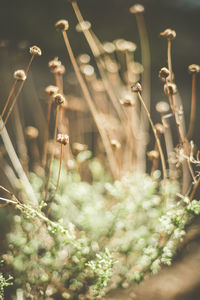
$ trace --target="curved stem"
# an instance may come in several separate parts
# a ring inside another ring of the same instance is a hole
[[[7,107],[10,101],[15,89],[17,82],[17,81],[16,79],[12,86],[9,94],[4,107],[0,117],[2,119],[5,113]]]
[[[195,122],[196,105],[196,74],[194,74],[196,73],[192,74],[192,92],[191,103],[191,107],[190,120],[189,127],[187,135],[187,137],[189,140],[192,136],[194,128]]]

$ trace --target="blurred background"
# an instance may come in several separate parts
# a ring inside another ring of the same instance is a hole
[[[34,61],[31,71],[31,82],[24,90],[24,95],[32,95],[26,99],[25,109],[27,113],[26,117],[30,122],[33,117],[29,105],[36,98],[43,100],[44,87],[53,83],[53,74],[49,73],[48,62],[56,56],[60,58],[66,68],[65,78],[70,77],[72,68],[61,37],[54,27],[55,22],[60,19],[67,19],[70,25],[69,38],[76,56],[85,52],[91,54],[86,41],[81,33],[76,32],[75,27],[77,22],[70,4],[67,0],[38,0],[32,1],[28,0],[0,0],[0,81],[1,99],[5,99],[13,81],[13,72],[17,69],[25,68],[29,59],[28,46],[37,45],[42,48],[43,56]],[[200,45],[199,33],[200,23],[200,0],[144,0],[139,2],[145,6],[145,20],[148,32],[151,52],[151,81],[152,85],[151,98],[152,102],[151,107],[152,116],[155,122],[160,121],[155,109],[155,104],[159,101],[166,99],[163,93],[163,85],[157,76],[160,68],[167,65],[167,58],[166,41],[159,38],[159,33],[168,27],[176,30],[177,38],[173,41],[172,54],[173,68],[178,89],[183,101],[186,119],[189,120],[191,96],[191,78],[187,70],[189,64],[200,64],[200,57],[199,53]],[[200,237],[198,232],[199,224],[198,219],[193,227],[187,247],[182,247],[175,265],[169,269],[165,269],[157,276],[150,279],[128,291],[118,291],[110,297],[117,299],[172,299],[191,300],[200,299]],[[135,56],[136,60],[140,62],[140,46],[135,17],[129,13],[129,7],[137,2],[132,0],[80,0],[79,5],[85,19],[90,21],[94,31],[101,41],[112,41],[119,38],[123,38],[134,42],[138,46]],[[200,107],[198,103],[194,141],[200,146],[199,136],[200,118]],[[199,98],[199,83],[197,89],[197,98]]]

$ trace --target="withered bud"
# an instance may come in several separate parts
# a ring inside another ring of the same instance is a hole
[[[161,101],[157,103],[156,106],[156,111],[160,113],[160,114],[164,114],[168,112],[170,108],[168,103],[164,101]]]
[[[13,75],[16,80],[21,81],[25,81],[26,79],[26,75],[24,70],[17,70],[13,73],[15,74]]]
[[[77,24],[76,26],[76,30],[79,32],[86,31],[84,30],[89,30],[91,27],[91,23],[88,21],[84,21],[82,22]]]
[[[55,25],[55,28],[58,30],[64,31],[68,30],[69,26],[69,24],[67,20],[62,19],[58,21],[57,21]]]
[[[90,56],[89,55],[84,53],[84,54],[79,55],[77,59],[80,65],[81,64],[89,64],[90,60]]]
[[[132,6],[131,6],[129,10],[131,12],[129,13],[135,14],[139,14],[144,12],[144,6],[140,4],[136,4]]]
[[[58,93],[59,88],[56,86],[50,85],[46,87],[45,91],[48,95],[52,96],[57,93]]]
[[[148,159],[151,160],[158,159],[159,155],[159,152],[155,150],[154,150],[147,152]]]
[[[157,123],[156,125],[155,123],[155,128],[158,134],[163,134],[165,130],[163,125],[161,123]]]
[[[64,103],[65,101],[65,97],[61,94],[59,93],[54,95],[54,100],[57,105],[60,105]]]
[[[200,71],[200,66],[195,64],[192,64],[188,66],[188,70],[190,74],[199,73]]]
[[[141,92],[142,91],[142,87],[140,83],[139,82],[135,82],[137,83],[134,83],[131,87],[132,92]]]
[[[135,105],[135,102],[133,98],[127,95],[127,96],[120,100],[120,102],[122,105],[126,107],[130,107]]]
[[[176,35],[176,32],[174,30],[170,29],[167,29],[162,32],[160,34],[161,37],[165,37],[169,40],[171,40],[175,39]]]
[[[111,141],[111,145],[114,150],[122,148],[121,147],[121,145],[119,141],[115,139],[112,139]]]
[[[169,95],[173,95],[177,93],[177,89],[176,84],[168,82],[168,84],[167,82],[164,86],[164,92],[166,95],[171,94]]]
[[[53,60],[49,61],[48,65],[50,69],[54,72],[54,69],[61,66],[62,64],[60,60],[59,61],[58,57],[55,57]]]
[[[72,147],[74,152],[76,153],[74,154],[79,154],[79,153],[87,150],[88,148],[89,147],[85,144],[77,143],[73,143]]]
[[[61,143],[61,144],[65,145],[69,143],[69,136],[67,134],[63,134],[59,133],[57,136],[57,142]]]
[[[37,138],[39,133],[38,129],[32,126],[28,126],[28,128],[27,126],[25,132],[28,139],[33,140],[31,139],[35,139]]]
[[[165,67],[161,68],[161,70],[159,72],[159,77],[163,79],[166,79],[169,75],[170,74],[169,70]]]
[[[65,73],[65,69],[64,65],[60,65],[60,66],[55,67],[53,71],[54,73],[62,75]]]
[[[37,46],[32,46],[32,48],[31,46],[29,51],[31,55],[37,56],[41,56],[42,54],[42,53],[41,49]]]

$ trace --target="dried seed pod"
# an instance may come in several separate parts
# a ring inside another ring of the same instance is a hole
[[[103,48],[105,52],[110,54],[114,52],[116,48],[115,47],[114,43],[110,42],[106,42],[103,44]]]
[[[84,21],[80,23],[79,22],[76,26],[76,30],[79,32],[82,32],[86,30],[89,30],[91,27],[91,23],[88,21]]]
[[[163,79],[166,79],[169,75],[170,74],[169,70],[165,67],[161,68],[161,70],[159,72],[159,77]]]
[[[32,126],[28,126],[28,128],[27,126],[25,131],[27,138],[31,140],[31,139],[35,139],[37,138],[39,133],[38,129]]]
[[[141,92],[142,91],[142,87],[140,83],[139,82],[135,82],[137,83],[134,83],[131,87],[132,92]]]
[[[135,106],[135,101],[131,96],[127,95],[127,96],[120,100],[120,103],[125,107],[130,107]]]
[[[54,72],[55,68],[60,67],[62,64],[60,60],[59,61],[58,57],[55,57],[53,60],[49,61],[48,65],[52,72]]]
[[[160,134],[163,134],[165,130],[163,125],[161,123],[157,123],[156,125],[155,123],[155,127],[156,131]]]
[[[188,70],[190,74],[199,73],[200,71],[200,66],[195,64],[192,64],[188,66]]]
[[[177,93],[177,88],[176,84],[168,82],[168,84],[167,82],[164,86],[164,92],[166,95],[171,94],[169,95],[173,95]]]
[[[55,25],[55,27],[57,30],[64,31],[68,30],[69,26],[69,24],[67,20],[62,19],[58,21],[57,21]]]
[[[53,72],[57,74],[63,75],[65,73],[65,69],[64,65],[60,65],[60,66],[55,67]]]
[[[94,75],[95,71],[93,66],[88,64],[84,65],[82,65],[81,68],[80,67],[82,73],[86,76],[90,77]]]
[[[41,56],[42,54],[42,53],[41,49],[37,46],[34,46],[30,47],[29,51],[31,55],[37,56]]]
[[[13,75],[16,80],[21,81],[25,81],[26,79],[26,75],[24,70],[17,70],[13,73],[15,74]]]
[[[164,101],[161,101],[157,103],[156,106],[156,111],[160,113],[161,114],[167,114],[165,113],[169,112],[169,110],[170,108],[168,103]]]
[[[91,59],[89,55],[84,53],[84,54],[79,55],[77,59],[77,60],[79,63],[80,64],[89,64],[90,60]]]
[[[52,96],[57,93],[58,93],[59,88],[58,87],[53,85],[50,85],[46,87],[45,91],[48,95]]]
[[[121,147],[121,145],[119,141],[115,139],[112,139],[111,141],[111,145],[114,150],[122,148]]]
[[[132,6],[131,6],[129,10],[131,12],[129,13],[136,14],[140,14],[144,12],[144,6],[140,4],[136,4]]]
[[[159,152],[155,150],[154,150],[147,152],[148,159],[151,160],[158,159],[159,155]]]
[[[67,134],[63,134],[59,133],[57,136],[57,142],[61,143],[61,144],[65,145],[69,143],[69,136]]]
[[[87,150],[88,148],[89,147],[85,144],[77,143],[73,143],[72,147],[74,152],[76,153],[74,154],[79,154],[79,153]]]
[[[171,40],[175,39],[176,35],[176,32],[174,30],[170,29],[167,29],[162,32],[160,34],[161,37],[165,37],[169,40]]]
[[[62,94],[58,93],[54,95],[54,100],[57,105],[60,105],[64,103],[65,102],[65,98]]]

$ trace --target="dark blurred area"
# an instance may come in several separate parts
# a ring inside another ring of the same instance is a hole
[[[48,85],[53,83],[53,76],[48,70],[48,61],[57,56],[61,59],[66,68],[65,78],[73,71],[61,37],[54,27],[55,22],[59,19],[67,19],[70,25],[69,36],[75,55],[86,52],[92,54],[83,35],[75,30],[77,22],[70,4],[67,0],[38,0],[34,1],[26,0],[0,0],[0,81],[1,99],[6,99],[7,95],[12,83],[14,70],[25,68],[29,59],[28,46],[37,45],[42,48],[43,55],[35,60],[31,69],[32,75],[32,82],[28,84],[25,90],[26,96],[31,89],[31,96],[42,98],[44,88]],[[155,104],[159,101],[167,99],[163,92],[163,85],[158,76],[158,71],[167,64],[167,42],[159,37],[159,33],[168,27],[176,30],[177,35],[172,47],[172,60],[176,83],[183,101],[186,120],[186,125],[189,119],[191,98],[191,78],[187,69],[190,64],[200,64],[200,57],[199,53],[200,45],[199,33],[200,23],[200,0],[144,0],[139,2],[145,6],[145,20],[148,32],[151,52],[151,81],[152,85],[151,98],[152,102],[151,106],[152,116],[155,122],[161,121],[155,110]],[[93,30],[101,41],[112,41],[119,38],[123,38],[135,42],[138,46],[135,57],[140,62],[140,44],[135,17],[129,13],[129,7],[138,2],[132,0],[80,0],[79,5],[85,19],[91,22]],[[179,262],[171,271],[163,270],[162,277],[157,276],[136,289],[131,299],[173,299],[196,300],[200,299],[200,274],[196,271],[187,272],[193,285],[187,288],[185,296],[177,296],[175,292],[171,294],[170,298],[165,297],[158,287],[164,285],[165,276],[171,272],[173,280],[179,279],[179,290],[183,288],[186,277],[180,278],[186,268],[199,268],[200,264],[199,249],[200,251],[199,234],[185,252],[183,268]],[[200,105],[197,101],[196,121],[194,137],[195,143],[200,146],[199,134],[200,120]],[[129,299],[126,293],[119,297],[114,295],[112,299]],[[199,84],[197,84],[197,100],[200,93]],[[27,116],[29,119],[28,104],[31,99],[27,99]],[[144,293],[145,289],[151,293],[151,297]],[[166,285],[170,291],[170,284]]]

